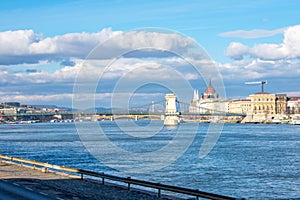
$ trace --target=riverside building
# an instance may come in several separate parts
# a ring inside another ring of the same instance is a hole
[[[210,81],[209,85],[202,94],[199,95],[199,92],[196,88],[194,91],[194,95],[189,108],[189,112],[193,113],[206,114],[212,114],[217,111],[228,112],[228,101],[224,99],[221,99],[212,85],[211,81]]]
[[[247,115],[245,119],[242,121],[247,122],[256,122],[260,123],[265,122],[274,122],[275,120],[279,120],[285,117],[285,116],[287,112],[287,95],[285,94],[272,94],[265,92],[261,92],[249,95],[247,99],[249,99],[251,103],[251,109],[246,113]]]
[[[236,100],[229,100],[228,103],[228,111],[229,113],[246,114],[251,113],[252,109],[251,104],[251,100],[249,99],[238,99]]]
[[[239,119],[235,121],[241,121],[245,123],[270,123],[278,121],[285,119],[289,119],[287,115],[288,111],[293,113],[300,112],[300,98],[292,98],[290,103],[286,94],[272,94],[265,92],[260,92],[253,94],[249,95],[246,99],[237,99],[229,100],[221,99],[212,85],[211,81],[209,85],[201,95],[198,90],[195,89],[194,92],[193,99],[190,104],[189,111],[190,113],[203,114],[212,114],[217,111],[233,113],[238,114],[246,114],[246,117],[244,119],[240,119],[240,117],[226,117],[229,119]]]
[[[287,110],[288,114],[300,114],[300,97],[293,97],[289,98],[289,99],[287,103]]]

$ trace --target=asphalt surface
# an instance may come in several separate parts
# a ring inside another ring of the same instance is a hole
[[[174,198],[158,198],[156,192],[154,195],[147,192],[133,189],[129,191],[126,186],[116,186],[109,183],[101,184],[101,180],[91,180],[87,179],[81,180],[80,177],[75,177],[71,178],[65,175],[48,172],[49,173],[44,173],[39,170],[35,170],[22,166],[13,165],[8,163],[0,162],[0,200],[48,200],[52,199],[57,200],[110,200],[151,200],[172,199]]]
[[[11,183],[6,180],[1,180],[0,178],[0,200],[43,200],[53,200],[53,198],[50,198],[43,194],[33,191],[32,189],[23,187],[15,183]]]

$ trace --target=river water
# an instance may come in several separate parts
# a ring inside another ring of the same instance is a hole
[[[213,193],[231,196],[239,198],[256,199],[300,198],[300,126],[284,125],[242,124],[225,124],[219,138],[210,153],[203,158],[199,158],[199,151],[204,140],[209,124],[200,124],[190,145],[176,160],[160,169],[143,173],[125,172],[117,168],[111,168],[110,163],[105,162],[89,152],[79,136],[74,123],[38,123],[34,124],[0,124],[0,154],[24,158],[44,162],[117,175],[125,177],[130,176],[134,178],[150,181],[191,188]],[[143,129],[140,133],[138,127],[131,127],[129,122],[123,121],[123,125],[128,123],[125,133],[120,130],[116,122],[107,121],[99,122],[106,135],[116,146],[129,152],[139,154],[156,151],[171,143],[175,138],[178,128],[162,128],[158,134],[151,136],[147,135],[135,140],[136,136],[143,133],[149,122],[141,119],[138,123]],[[129,166],[127,162],[112,154],[110,159],[114,165]],[[161,121],[156,121],[152,127],[162,127]],[[91,122],[81,122],[86,127],[93,127]],[[132,163],[136,166],[145,167],[146,163]],[[179,126],[195,126],[195,123],[185,123]],[[182,146],[178,142],[178,150]],[[186,136],[190,133],[186,131]]]

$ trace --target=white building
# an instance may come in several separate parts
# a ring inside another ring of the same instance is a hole
[[[291,97],[287,102],[287,109],[289,114],[300,114],[300,97]]]
[[[237,100],[230,100],[228,103],[228,112],[230,113],[243,114],[247,114],[252,113],[252,112],[251,100],[249,99],[239,99]]]
[[[2,117],[6,115],[10,116],[9,119],[15,120],[17,119],[16,115],[17,113],[17,109],[15,108],[4,108],[0,109],[0,115],[2,120]]]
[[[195,89],[194,92],[194,96],[189,108],[189,112],[194,113],[207,114],[211,114],[219,111],[224,112],[228,112],[228,101],[224,99],[220,99],[219,96],[210,82],[209,86],[205,89],[204,93],[199,96],[199,91]]]

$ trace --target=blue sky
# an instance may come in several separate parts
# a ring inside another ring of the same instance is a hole
[[[300,34],[299,27],[300,1],[279,1],[273,0],[251,1],[219,1],[215,0],[207,1],[100,1],[93,0],[83,1],[32,1],[0,1],[0,71],[0,94],[3,101],[12,101],[17,100],[24,103],[41,104],[55,104],[67,106],[71,105],[72,84],[76,75],[76,68],[88,54],[93,47],[109,38],[116,32],[124,32],[145,27],[158,27],[173,30],[192,38],[205,49],[209,55],[218,65],[225,84],[226,93],[229,98],[237,98],[244,97],[258,90],[259,86],[245,86],[244,81],[269,80],[270,84],[266,86],[266,90],[272,93],[280,93],[285,92],[293,94],[300,90],[299,80],[300,76],[299,65],[300,52],[297,34]],[[200,91],[205,89],[202,84],[195,85]],[[41,43],[39,47],[32,47],[31,43]],[[52,51],[48,51],[51,45],[56,48]],[[90,42],[96,38],[96,42]],[[69,48],[63,45],[67,43]],[[74,47],[74,51],[69,50]]]

